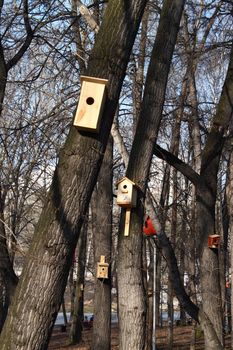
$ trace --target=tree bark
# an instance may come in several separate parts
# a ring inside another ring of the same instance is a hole
[[[98,183],[93,193],[92,202],[93,200],[92,210],[94,234],[94,263],[96,267],[101,255],[105,256],[105,261],[110,264],[108,269],[109,273],[108,278],[104,280],[95,279],[94,310],[94,317],[92,341],[92,350],[110,350],[111,346],[111,264],[112,220],[112,175],[113,161],[112,163],[113,148],[112,137],[110,137],[108,143],[104,158],[98,178]]]
[[[88,224],[86,218],[82,227],[77,246],[76,250],[78,259],[77,264],[78,262],[77,269],[77,278],[75,282],[74,303],[70,331],[69,338],[71,344],[79,343],[82,339],[83,320],[84,312],[84,303],[85,273],[86,251],[86,246],[87,236]]]
[[[103,114],[103,118],[99,134],[95,135],[87,132],[80,132],[72,126],[64,147],[59,156],[59,162],[56,168],[48,198],[38,223],[31,247],[28,253],[21,279],[16,292],[13,303],[2,333],[0,343],[0,349],[9,350],[16,346],[20,349],[32,349],[37,350],[46,348],[59,307],[61,302],[79,233],[83,221],[83,217],[87,209],[106,146],[122,83],[134,41],[146,2],[142,0],[131,1],[115,0],[108,3],[102,25],[96,39],[95,45],[91,54],[86,75],[105,78],[109,78],[108,89],[108,94]]]

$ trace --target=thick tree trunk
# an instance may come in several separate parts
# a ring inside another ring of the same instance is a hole
[[[86,218],[82,227],[81,231],[76,250],[77,254],[77,278],[75,284],[74,299],[74,303],[71,324],[69,338],[71,344],[79,343],[82,339],[83,320],[84,312],[84,302],[85,274],[86,252],[86,246],[87,236],[88,224]]]
[[[98,178],[98,182],[96,188],[93,193],[92,202],[92,218],[94,223],[93,227],[94,243],[94,256],[95,268],[100,260],[101,255],[105,256],[105,261],[110,264],[108,269],[109,273],[108,278],[104,280],[95,279],[94,309],[94,317],[92,343],[92,350],[110,350],[111,346],[111,264],[112,220],[112,170],[113,164],[112,160],[113,156],[113,146],[112,139],[110,136],[104,158]]]
[[[173,304],[174,292],[172,284],[171,271],[169,271],[168,276],[168,350],[172,349],[173,345],[173,335],[174,313],[174,308]],[[176,169],[173,169],[173,190],[172,194],[173,202],[172,207],[171,230],[171,242],[173,246],[173,249],[175,249],[176,243],[177,219],[177,211],[178,189],[177,173]],[[181,114],[181,112],[177,117],[175,123],[173,130],[172,148],[175,155],[178,155],[179,151],[180,136]],[[183,109],[183,104],[181,104],[180,113]],[[184,96],[181,97],[184,99]]]
[[[153,146],[157,136],[161,118],[167,80],[170,65],[178,31],[180,19],[184,4],[184,1],[176,1],[166,0],[164,3],[154,47],[148,70],[142,107],[133,144],[126,176],[137,184],[141,189],[138,193],[138,198],[137,207],[131,210],[131,220],[129,237],[123,236],[123,220],[121,220],[121,233],[119,239],[118,278],[119,308],[120,346],[120,350],[140,350],[144,348],[145,318],[146,309],[145,306],[145,292],[143,287],[142,272],[142,231],[143,209],[142,202],[145,194],[151,160],[153,153]],[[134,326],[132,330],[132,323]]]
[[[108,94],[103,114],[103,119],[99,134],[95,135],[87,132],[80,132],[72,126],[64,147],[59,156],[59,163],[56,169],[47,202],[41,215],[26,261],[21,279],[11,308],[1,336],[0,345],[1,350],[12,350],[15,346],[19,349],[29,349],[40,350],[45,349],[61,302],[79,233],[83,221],[83,217],[87,209],[102,160],[109,134],[127,64],[145,5],[146,0],[127,1],[115,0],[108,3],[103,22],[97,37],[95,45],[90,58],[86,75],[109,78],[108,89]]]

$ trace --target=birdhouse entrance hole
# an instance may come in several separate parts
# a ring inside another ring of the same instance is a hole
[[[93,97],[89,97],[86,99],[86,103],[89,105],[95,104],[94,103],[94,98]]]

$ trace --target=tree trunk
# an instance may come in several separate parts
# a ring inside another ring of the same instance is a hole
[[[109,78],[108,87],[108,94],[103,113],[103,119],[99,134],[92,134],[88,132],[80,132],[72,126],[64,147],[59,156],[59,162],[56,168],[47,202],[44,208],[37,226],[33,241],[28,253],[21,279],[16,292],[13,303],[2,333],[0,343],[0,350],[10,350],[14,345],[19,349],[29,348],[37,350],[46,348],[52,330],[53,324],[60,306],[79,233],[97,177],[109,135],[128,61],[144,8],[146,4],[146,0],[127,1],[116,0],[109,1],[100,30],[97,36],[95,45],[91,54],[86,75],[105,78]]]
[[[173,335],[174,313],[173,300],[174,296],[174,292],[172,284],[171,271],[169,271],[168,274],[168,350],[172,349],[173,345]],[[171,228],[171,244],[173,245],[173,249],[175,249],[176,243],[177,219],[177,214],[178,186],[177,173],[176,169],[173,169],[173,191],[172,195],[173,199],[172,209]],[[181,113],[179,113],[177,116],[173,130],[172,148],[175,155],[178,155],[179,151],[180,135],[181,117]],[[183,108],[183,104],[181,104],[180,111],[182,113]],[[184,99],[184,96],[181,98]]]
[[[75,285],[74,304],[72,316],[70,332],[69,337],[71,344],[75,344],[81,342],[82,338],[82,331],[83,325],[82,327],[84,312],[84,290],[85,274],[86,252],[87,231],[88,227],[87,218],[86,218],[82,227],[81,231],[76,250],[77,254],[77,277]]]
[[[142,234],[143,208],[142,204],[146,189],[150,165],[153,152],[153,146],[157,136],[162,114],[167,78],[178,31],[181,14],[183,9],[184,1],[172,1],[168,0],[164,2],[157,34],[147,75],[143,102],[141,111],[133,144],[126,176],[133,181],[139,186],[137,207],[131,210],[130,232],[128,237],[123,236],[123,219],[121,222],[119,242],[118,273],[119,323],[120,334],[119,345],[120,350],[140,350],[144,348],[145,316],[146,311],[145,304],[145,292],[143,287],[142,272]],[[132,323],[134,326],[132,330]]]
[[[147,309],[146,330],[146,339],[145,350],[151,350],[152,346],[153,336],[153,298],[154,300],[153,293],[154,293],[153,286],[153,282],[154,262],[154,256],[153,249],[154,249],[150,243],[150,241],[148,241],[149,262],[149,264],[147,270],[148,274],[147,291],[146,289],[147,295]]]
[[[107,279],[100,280],[96,278],[95,283],[94,306],[94,317],[92,343],[92,350],[110,350],[111,346],[111,264],[112,220],[112,175],[113,161],[112,163],[113,147],[112,139],[110,136],[104,158],[98,178],[98,182],[96,188],[93,193],[92,202],[93,202],[92,209],[92,218],[94,223],[93,227],[94,231],[94,262],[96,268],[101,255],[105,256],[105,261],[110,264],[108,269],[109,274]]]
[[[172,279],[170,275],[171,271],[169,271],[168,276],[169,276],[168,283],[168,350],[169,350],[173,348],[173,332],[174,316],[174,312],[173,301],[174,293],[172,283]],[[173,245],[173,249],[175,249],[176,239],[177,216],[177,200],[178,196],[177,189],[177,172],[174,168],[173,171],[173,204],[172,209],[171,230],[171,244]],[[177,147],[180,144],[178,143]]]

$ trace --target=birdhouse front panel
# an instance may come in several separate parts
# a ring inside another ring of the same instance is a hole
[[[94,132],[98,132],[99,130],[106,94],[106,85],[108,81],[106,79],[102,79],[91,77],[82,76],[81,79],[82,84],[81,89],[79,101],[74,121],[74,124],[78,129],[88,131]]]
[[[137,191],[133,182],[127,178],[123,178],[123,179],[119,181],[117,185],[118,185],[117,200],[117,204],[122,207],[129,208],[136,207],[137,201]]]
[[[110,276],[108,276],[109,272],[108,269],[109,271],[109,264],[105,262],[105,258],[106,257],[102,256],[101,255],[100,262],[97,263],[97,278],[100,279],[106,279]]]

